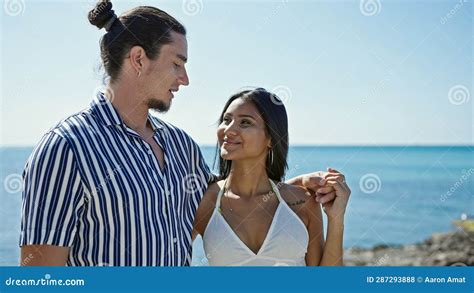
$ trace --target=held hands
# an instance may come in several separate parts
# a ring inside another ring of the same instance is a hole
[[[328,172],[323,172],[321,171],[304,175],[302,179],[302,185],[315,194],[316,201],[322,204],[324,210],[327,215],[329,220],[343,220],[345,211],[351,191],[348,185],[346,184],[344,175],[335,169],[328,168]]]

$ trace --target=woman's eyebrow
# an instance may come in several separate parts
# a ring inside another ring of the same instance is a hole
[[[245,118],[250,118],[254,120],[255,120],[257,119],[253,116],[248,114],[239,114],[241,115],[237,115],[237,117],[242,118],[242,117]],[[224,117],[229,116],[233,117],[234,116],[230,113],[226,113],[222,116]]]
[[[238,117],[246,117],[251,118],[255,120],[255,117],[251,115],[245,114],[241,114],[243,115],[238,115]]]

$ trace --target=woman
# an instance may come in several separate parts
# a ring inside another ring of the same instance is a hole
[[[296,266],[309,265],[342,265],[342,247],[344,214],[350,192],[343,175],[331,168],[325,178],[326,183],[318,192],[333,188],[336,195],[334,202],[322,204],[328,217],[327,238],[324,244],[322,215],[318,203],[307,196],[311,195],[303,188],[282,183],[287,164],[288,142],[288,127],[286,110],[279,98],[263,89],[259,89],[238,92],[228,100],[221,114],[217,131],[219,151],[220,181],[210,185],[199,206],[194,223],[193,237],[199,234],[203,236],[204,249],[210,265],[255,266],[288,265]]]

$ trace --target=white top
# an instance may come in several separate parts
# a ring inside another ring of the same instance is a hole
[[[232,229],[220,212],[220,203],[224,188],[220,189],[216,202],[216,206],[210,219],[203,236],[203,240],[204,250],[211,266],[306,266],[305,257],[309,240],[309,235],[306,227],[299,217],[292,210],[281,197],[278,189],[272,181],[270,181],[272,187],[278,198],[279,202],[271,224],[265,239],[257,255],[247,246],[241,240],[238,236]]]

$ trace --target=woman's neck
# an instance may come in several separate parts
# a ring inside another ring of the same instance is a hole
[[[259,161],[258,162],[254,161],[253,162],[233,161],[229,175],[226,182],[226,188],[230,190],[235,194],[243,198],[250,198],[258,195],[267,193],[271,191],[271,187],[265,166],[265,159],[263,162]]]

